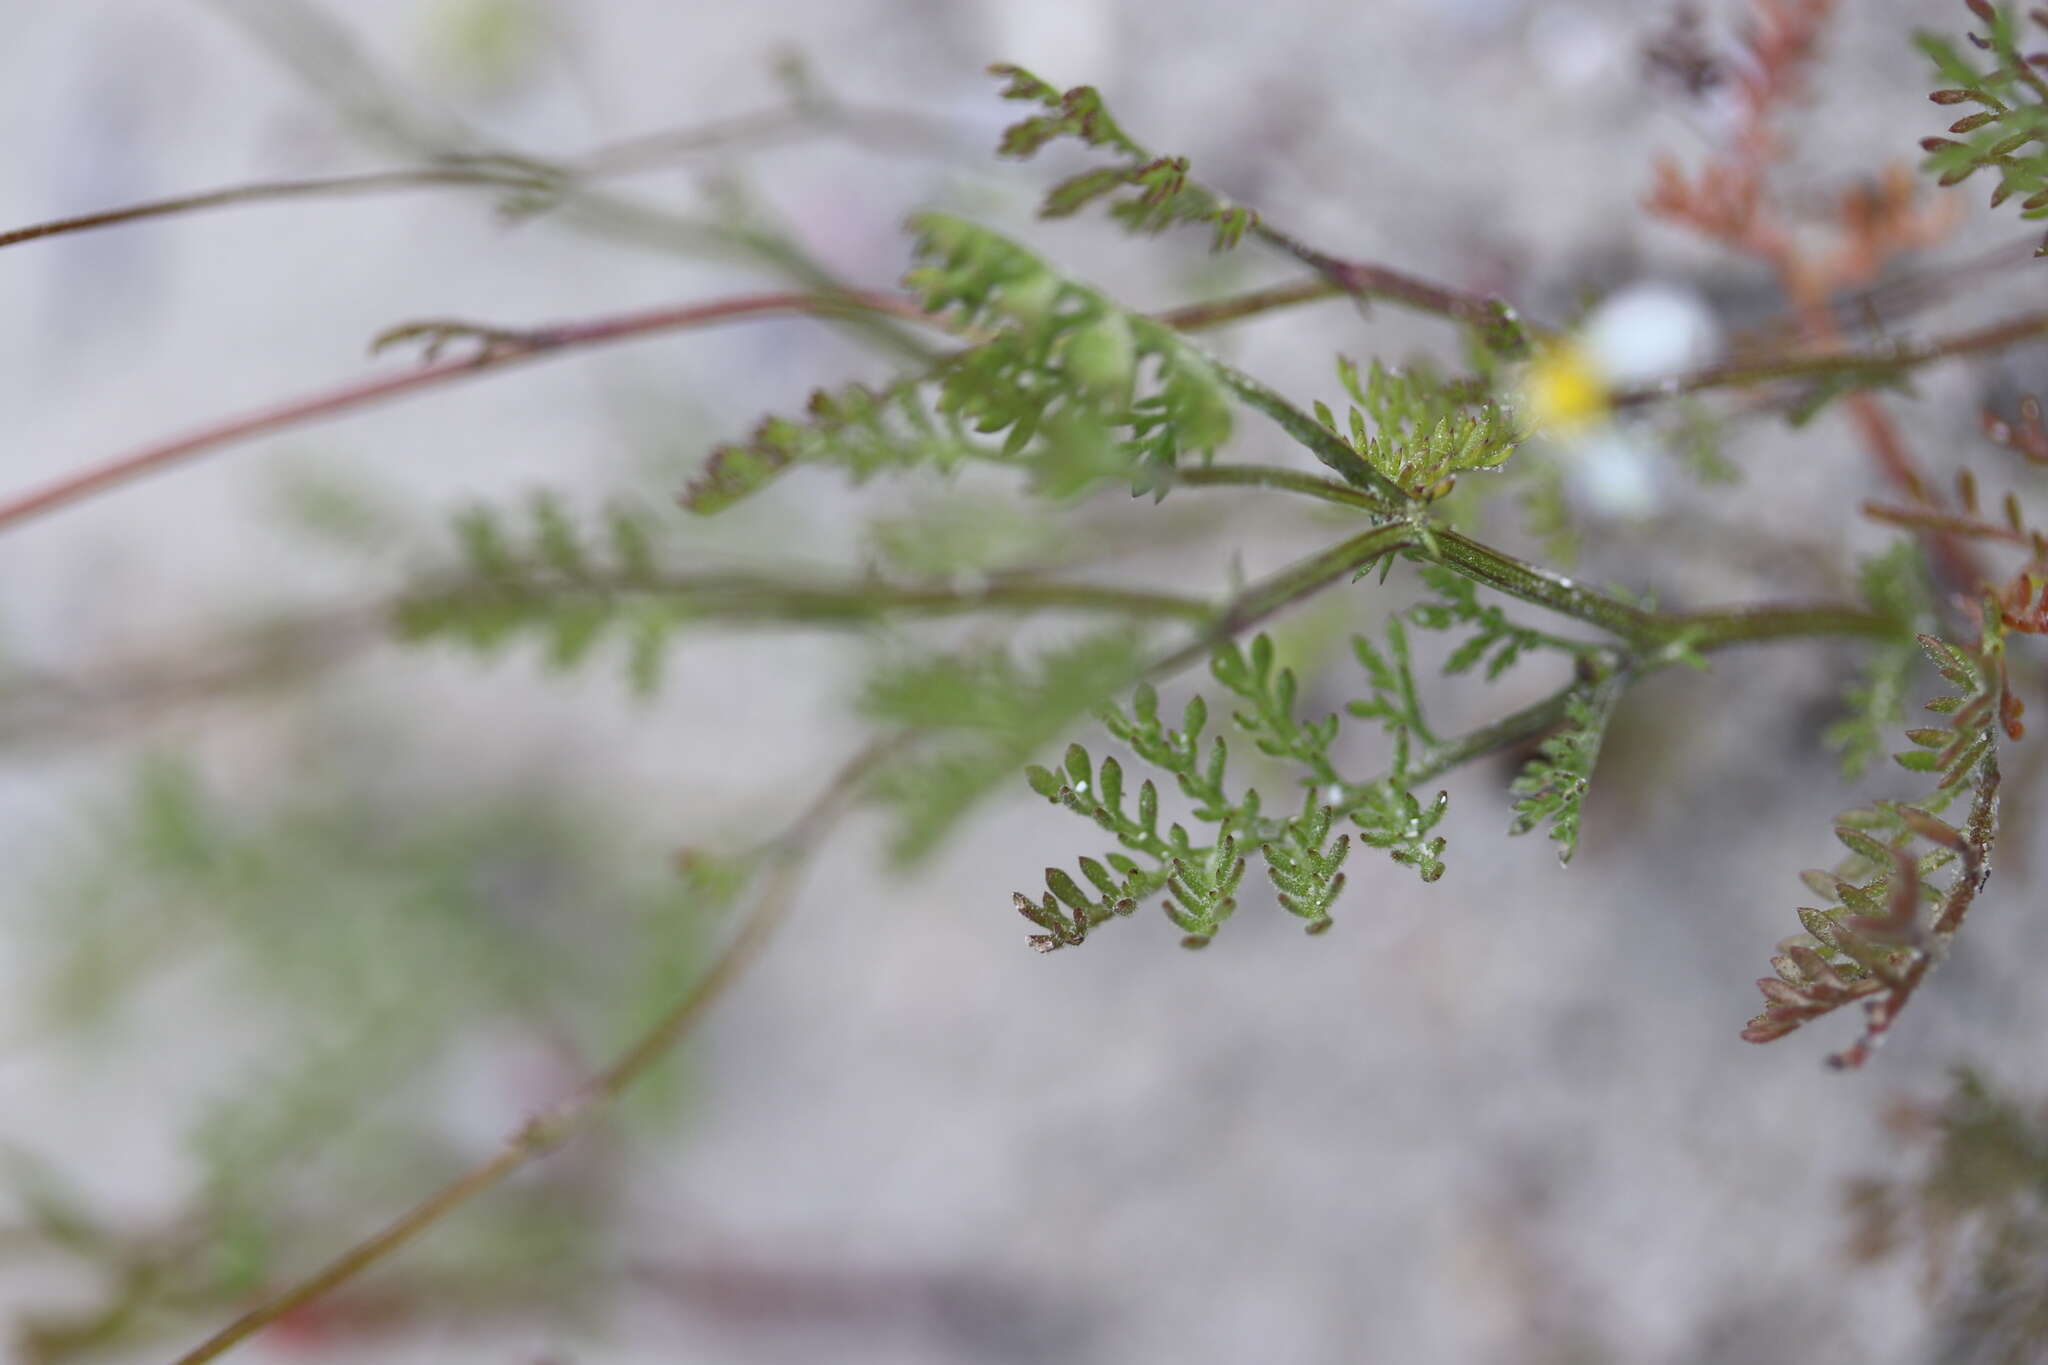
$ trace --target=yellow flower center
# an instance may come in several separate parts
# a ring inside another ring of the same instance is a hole
[[[1605,416],[1610,407],[1610,393],[1597,365],[1584,346],[1574,340],[1566,340],[1548,347],[1531,362],[1521,382],[1527,413],[1540,430],[1568,431],[1585,427]]]

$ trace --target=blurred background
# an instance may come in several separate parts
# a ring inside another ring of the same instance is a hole
[[[1331,935],[1308,939],[1259,892],[1210,951],[1185,954],[1154,911],[1051,958],[1030,953],[1009,899],[1093,838],[1016,783],[909,873],[888,866],[881,818],[856,814],[816,852],[781,936],[662,1071],[610,1119],[390,1262],[242,1349],[249,1361],[1663,1362],[2013,1360],[1981,1315],[2044,1278],[1987,1289],[1871,1210],[1912,1204],[1956,1065],[2012,1099],[1997,1195],[2048,1186],[2017,1115],[2048,1089],[2032,754],[2015,756],[1998,876],[1961,944],[1867,1072],[1824,1072],[1845,1017],[1760,1050],[1736,1037],[1837,809],[1893,790],[1883,772],[1848,788],[1822,743],[1854,651],[1792,644],[1652,679],[1621,710],[1568,872],[1540,839],[1507,840],[1509,757],[1451,776],[1449,874],[1436,886],[1361,855]],[[391,639],[378,605],[451,554],[450,516],[551,488],[573,509],[635,502],[680,562],[859,572],[898,525],[919,544],[1003,490],[803,473],[719,519],[687,520],[670,500],[708,450],[828,383],[889,374],[893,358],[855,333],[792,317],[578,353],[238,446],[5,531],[0,559],[0,1298],[13,1361],[162,1360],[398,1212],[576,1085],[695,977],[725,922],[675,869],[678,850],[728,850],[784,825],[864,740],[857,681],[893,638],[792,629],[683,631],[651,696],[613,653],[565,675],[530,643],[491,656]],[[1145,309],[1295,277],[1255,247],[1211,258],[1198,231],[1133,242],[1100,220],[1030,221],[1051,171],[989,155],[1005,121],[989,61],[1101,86],[1125,125],[1311,242],[1513,300],[1550,323],[1643,279],[1693,289],[1732,333],[1780,313],[1768,273],[1641,212],[1658,153],[1696,162],[1727,136],[1726,60],[1749,4],[1504,0],[1135,4],[1106,0],[352,0],[84,0],[9,7],[0,70],[0,228],[217,185],[378,169],[479,147],[556,160],[650,130],[685,129],[591,201],[510,207],[492,190],[450,187],[229,208],[0,250],[0,493],[269,402],[411,363],[364,350],[389,325],[449,315],[518,327],[791,285],[793,262],[879,289],[902,275],[907,211],[939,204],[994,222]],[[1647,504],[1582,508],[1587,573],[1684,605],[1849,596],[1856,559],[1889,539],[1852,513],[1876,481],[1845,423],[1828,413],[1806,429],[1742,419],[1718,428],[1719,481],[1658,428]],[[1962,26],[1960,6],[1871,0],[1830,22],[1786,178],[1820,196],[1911,162],[1936,121],[1912,25]],[[1129,578],[1217,594],[1330,538],[1337,522],[1250,496],[1134,503],[1112,494],[1059,525],[1012,501],[1017,554],[1111,560]],[[1456,355],[1439,321],[1324,302],[1218,334],[1215,347],[1292,395],[1328,394],[1331,355]],[[1980,406],[2048,378],[2038,346],[1923,373],[1895,411],[1931,469],[1998,460],[1977,433]],[[1284,647],[1313,661],[1408,599],[1394,586],[1332,593],[1281,624]],[[2039,284],[2011,266],[1953,280],[1913,329],[1982,322]],[[1903,277],[2011,242],[1974,193],[1941,246],[1898,264]],[[1556,685],[1533,675],[1444,693],[1447,718],[1475,723]],[[1295,458],[1248,419],[1232,458]],[[1352,680],[1333,666],[1306,705],[1336,709]]]

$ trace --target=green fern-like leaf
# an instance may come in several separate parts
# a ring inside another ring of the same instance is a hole
[[[905,280],[926,309],[977,340],[923,375],[904,377],[877,391],[861,386],[815,394],[804,420],[770,416],[746,442],[719,447],[681,498],[694,513],[716,513],[755,493],[792,466],[821,465],[840,467],[859,482],[882,472],[923,468],[945,474],[972,460],[1018,467],[1039,495],[1062,500],[1118,479],[1163,496],[1168,481],[1160,475],[1188,455],[1209,456],[1229,439],[1234,425],[1231,400],[1213,361],[1171,328],[1122,308],[1099,291],[1066,276],[1009,239],[964,219],[930,212],[913,218],[917,264]]]
[[[564,672],[579,668],[608,637],[627,641],[630,679],[643,696],[659,687],[659,662],[675,630],[692,615],[683,596],[661,594],[649,516],[621,503],[605,510],[601,535],[578,526],[555,495],[539,491],[530,501],[524,528],[512,524],[497,510],[480,506],[459,512],[453,524],[463,561],[460,571],[433,575],[399,599],[392,614],[397,635],[408,642],[450,640],[488,654],[519,638],[539,639],[550,666]]]
[[[1325,427],[1347,441],[1373,470],[1414,499],[1428,501],[1447,494],[1458,473],[1499,468],[1523,439],[1507,410],[1489,400],[1475,383],[1447,383],[1425,369],[1389,370],[1373,360],[1364,376],[1349,358],[1339,357],[1338,374],[1354,404],[1342,429],[1329,407],[1317,402],[1315,413]]]
[[[1575,690],[1566,702],[1566,725],[1540,745],[1537,756],[1530,760],[1509,788],[1517,798],[1509,834],[1519,836],[1547,823],[1550,838],[1559,844],[1559,863],[1568,865],[1576,851],[1583,803],[1612,714],[1627,685],[1627,677],[1617,671]]]
[[[1293,715],[1298,692],[1298,680],[1292,669],[1275,667],[1275,650],[1270,637],[1261,634],[1243,651],[1233,644],[1225,645],[1212,657],[1211,676],[1250,705],[1233,713],[1233,719],[1264,754],[1295,760],[1309,770],[1311,782],[1331,783],[1341,781],[1329,754],[1341,721],[1334,713],[1320,720],[1302,720]]]
[[[1944,186],[1957,184],[1980,171],[1989,171],[1996,181],[1989,201],[1994,208],[2017,196],[2023,219],[2048,218],[2048,82],[2021,48],[2026,34],[2010,8],[1979,0],[1968,0],[1968,6],[1985,30],[1965,34],[1975,48],[1990,55],[1990,68],[1982,69],[1945,38],[1923,31],[1915,39],[1945,85],[1930,96],[1936,104],[1977,106],[1951,123],[1945,135],[1922,139],[1926,168]],[[2048,11],[2031,10],[2031,23],[2048,32]],[[2048,238],[2036,254],[2048,256]]]
[[[885,768],[874,780],[873,790],[896,811],[899,823],[891,847],[898,860],[913,861],[929,852],[995,785],[1008,779],[1034,754],[1115,693],[1129,686],[1139,669],[1137,631],[1123,630],[1086,635],[1027,662],[1002,649],[892,660],[870,677],[861,697],[861,710],[871,718],[928,734],[928,740],[908,758]]]
[[[1201,223],[1211,227],[1213,251],[1231,250],[1259,223],[1256,212],[1191,179],[1188,158],[1156,155],[1132,139],[1112,117],[1095,88],[1083,85],[1063,92],[1019,66],[998,63],[990,73],[1008,79],[1002,97],[1037,104],[1048,112],[1028,117],[1005,130],[998,149],[1002,155],[1028,159],[1052,141],[1072,138],[1116,156],[1119,164],[1089,170],[1061,182],[1049,191],[1040,209],[1044,217],[1070,216],[1098,201],[1108,199],[1111,214],[1131,232],[1155,234],[1181,223]]]
[[[1577,656],[1595,653],[1599,647],[1557,637],[1514,623],[1500,606],[1479,602],[1477,583],[1441,566],[1425,564],[1419,574],[1437,599],[1408,609],[1407,619],[1426,629],[1444,631],[1466,628],[1474,632],[1447,657],[1442,670],[1451,675],[1466,673],[1485,661],[1484,676],[1490,683],[1529,653],[1541,650],[1556,650]]]
[[[922,467],[948,472],[983,453],[960,423],[930,410],[918,379],[906,379],[876,391],[858,383],[835,391],[815,391],[802,421],[772,416],[764,420],[746,442],[718,447],[680,499],[687,510],[706,515],[721,511],[755,493],[791,466],[813,464],[839,466],[858,483],[885,471]]]
[[[1013,454],[1038,431],[1050,414],[1080,412],[1126,432],[1123,448],[1136,464],[1170,466],[1185,453],[1210,454],[1230,438],[1233,422],[1230,398],[1212,361],[1183,336],[1162,323],[1124,310],[1105,295],[1058,273],[1014,242],[967,220],[930,212],[912,219],[920,265],[905,279],[928,311],[949,316],[965,331],[995,331],[994,338],[953,358],[942,372],[941,411],[956,415],[983,434],[1006,434],[1005,450]]]
[[[1858,778],[1887,748],[1889,738],[1905,721],[1905,699],[1922,652],[1915,636],[1932,618],[1932,598],[1916,545],[1904,540],[1885,553],[1865,561],[1860,576],[1861,593],[1869,606],[1898,623],[1896,634],[1868,645],[1860,676],[1846,691],[1847,713],[1824,731],[1823,742],[1840,751],[1844,776]]]
[[[1261,851],[1282,908],[1306,921],[1306,931],[1312,935],[1326,931],[1333,923],[1329,913],[1345,886],[1345,876],[1340,870],[1350,851],[1350,835],[1339,834],[1333,842],[1326,843],[1335,818],[1334,808],[1317,805],[1313,789],[1305,797],[1303,814],[1288,825],[1286,839],[1262,845]]]
[[[1108,858],[1109,881],[1089,874],[1101,895],[1082,904],[1053,885],[1045,898],[1016,897],[1018,910],[1047,931],[1032,940],[1041,951],[1082,942],[1090,928],[1163,890],[1165,911],[1189,947],[1205,946],[1234,911],[1248,850],[1259,849],[1284,909],[1307,921],[1311,933],[1328,928],[1352,840],[1378,848],[1431,883],[1443,875],[1444,838],[1434,833],[1447,808],[1444,792],[1425,805],[1413,789],[1421,779],[1410,768],[1411,745],[1436,743],[1421,716],[1402,627],[1394,620],[1385,651],[1362,639],[1354,643],[1375,693],[1349,709],[1384,725],[1395,739],[1391,771],[1368,782],[1347,782],[1337,770],[1331,751],[1341,723],[1336,714],[1310,720],[1297,716],[1298,684],[1293,671],[1277,665],[1273,643],[1261,634],[1243,648],[1225,643],[1212,656],[1212,678],[1240,701],[1230,719],[1263,753],[1299,765],[1305,790],[1298,814],[1268,815],[1258,789],[1234,789],[1228,777],[1229,741],[1209,731],[1210,706],[1199,693],[1188,700],[1176,727],[1161,716],[1156,690],[1139,686],[1127,711],[1112,705],[1100,712],[1105,728],[1140,760],[1165,774],[1189,806],[1193,825],[1213,827],[1213,837],[1199,841],[1185,822],[1163,821],[1160,783],[1146,777],[1128,801],[1123,763],[1107,755],[1099,763],[1080,745],[1070,745],[1062,768],[1027,768],[1026,777],[1035,793],[1092,821],[1127,851]],[[1332,826],[1347,819],[1357,830],[1331,838]]]
[[[1411,737],[1429,745],[1436,742],[1424,716],[1413,674],[1407,634],[1398,617],[1387,622],[1387,645],[1384,651],[1363,635],[1353,638],[1353,651],[1373,687],[1373,696],[1349,703],[1347,709],[1354,717],[1378,721],[1397,741],[1397,771],[1404,765],[1399,761]]]

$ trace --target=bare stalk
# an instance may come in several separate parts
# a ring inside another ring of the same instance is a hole
[[[572,349],[731,321],[792,313],[839,315],[873,310],[921,321],[927,317],[906,300],[883,294],[826,295],[778,293],[746,296],[679,307],[659,309],[527,332],[489,334],[476,354],[431,362],[396,374],[359,381],[218,422],[185,435],[119,456],[0,502],[0,529],[216,449]]]
[[[561,1147],[667,1056],[671,1050],[756,961],[788,913],[810,850],[845,810],[864,776],[902,742],[894,738],[873,744],[854,757],[786,831],[760,851],[770,867],[749,911],[708,971],[657,1021],[568,1099],[522,1124],[493,1156],[462,1173],[377,1232],[353,1246],[316,1271],[263,1302],[176,1359],[175,1365],[206,1365],[284,1317],[361,1274],[532,1161]]]
[[[429,344],[429,362],[403,373],[350,383],[232,418],[114,458],[0,502],[0,529],[220,448],[565,351],[744,319],[792,313],[832,316],[878,314],[935,327],[946,325],[903,296],[877,290],[825,293],[773,293],[653,309],[533,329],[509,329],[456,320],[429,320],[396,327],[377,340],[380,346],[418,339]],[[1185,330],[1202,330],[1332,295],[1316,281],[1253,291],[1160,314],[1160,320]],[[438,350],[452,341],[475,341],[475,353],[442,361]]]

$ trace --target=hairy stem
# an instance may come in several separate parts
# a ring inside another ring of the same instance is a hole
[[[1638,647],[1663,643],[1667,637],[1654,614],[1482,544],[1447,528],[1436,528],[1422,550],[1425,556],[1511,597],[1535,604],[1606,630]]]
[[[1688,612],[1651,612],[1502,552],[1416,515],[1414,520],[1394,524],[1410,528],[1407,542],[1397,547],[1406,553],[1454,569],[1505,594],[1606,630],[1642,652],[1682,645],[1701,652],[1747,643],[1806,636],[1879,636],[1896,633],[1897,625],[1888,618],[1855,606],[1817,605],[1744,607]],[[1374,513],[1382,511],[1378,501],[1362,491],[1309,474],[1265,466],[1214,465],[1177,471],[1174,482],[1191,487],[1259,487],[1290,492]]]

